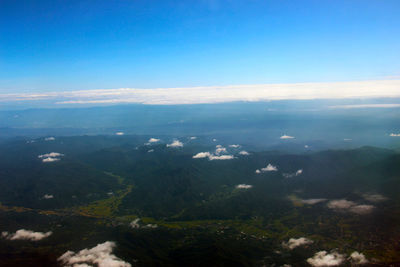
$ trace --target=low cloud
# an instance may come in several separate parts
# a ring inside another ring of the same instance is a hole
[[[362,194],[362,197],[367,200],[371,202],[377,203],[380,202],[388,200],[388,198],[382,195],[378,194],[374,194],[366,193],[367,194]]]
[[[232,155],[222,154],[227,152],[226,148],[222,147],[221,145],[217,145],[214,153],[206,152],[202,152],[198,153],[191,158],[197,159],[202,158],[207,158],[210,160],[229,160],[234,159],[234,156]]]
[[[297,247],[312,244],[313,242],[313,241],[304,237],[299,237],[301,238],[290,238],[288,242],[284,242],[283,241],[282,246],[291,250]]]
[[[229,145],[229,147],[234,148],[238,148],[241,146],[237,144],[231,144],[233,145]]]
[[[183,143],[178,140],[174,140],[171,144],[168,144],[165,146],[174,148],[183,147]]]
[[[330,109],[352,109],[369,108],[396,108],[400,107],[400,104],[359,104],[357,105],[341,105],[329,106]]]
[[[260,169],[262,170],[261,171],[257,173],[264,172],[278,171],[278,168],[275,166],[271,164],[269,164],[265,167]]]
[[[247,153],[249,152],[242,150],[244,151],[240,151],[239,154],[245,156],[251,155],[249,154],[251,153]]]
[[[149,153],[154,152],[154,149],[151,149],[147,151]]]
[[[327,199],[323,198],[318,198],[314,199],[303,199],[302,198],[301,203],[309,205],[313,205],[323,202],[327,201]]]
[[[342,264],[345,260],[345,256],[334,251],[334,252],[329,253],[326,251],[320,251],[316,253],[315,254],[312,258],[308,258],[307,261],[309,264],[315,267],[337,266]]]
[[[50,152],[52,153],[43,154],[38,156],[38,158],[42,159],[42,162],[46,163],[58,161],[61,159],[59,158],[65,155],[57,152]]]
[[[227,153],[227,152],[226,148],[223,147],[219,145],[219,147],[218,145],[215,151],[215,154],[218,155],[220,155],[222,153]]]
[[[114,134],[120,136],[124,135],[124,132],[117,132]]]
[[[394,134],[396,133],[391,133],[390,136],[393,137],[400,137],[400,133]]]
[[[232,155],[211,155],[210,157],[209,155],[209,160],[229,160],[234,159],[234,156]]]
[[[45,199],[53,199],[54,197],[55,196],[48,194],[46,194],[42,197]]]
[[[137,218],[130,223],[130,227],[138,229],[136,228],[140,228],[140,223],[139,225],[140,218]]]
[[[375,207],[372,205],[363,205],[365,204],[360,205],[352,201],[344,200],[346,199],[343,199],[339,200],[332,200],[328,202],[327,207],[339,211],[351,212],[356,214],[363,215],[367,214],[373,211]]]
[[[72,251],[68,251],[58,258],[62,265],[66,267],[90,266],[109,267],[131,267],[131,264],[120,259],[116,255],[112,254],[113,250],[116,246],[115,242],[107,241],[90,249],[84,249],[76,253]]]
[[[287,135],[283,135],[279,138],[282,139],[294,139],[295,137]]]
[[[47,137],[43,140],[48,141],[54,141],[55,139],[55,137]]]
[[[148,141],[148,143],[155,143],[160,141],[160,139],[154,138],[150,138]]]
[[[235,187],[238,189],[249,189],[253,187],[252,185],[242,184],[240,184]]]
[[[358,265],[368,264],[369,262],[366,258],[364,254],[356,251],[352,253],[349,258],[353,264]]]
[[[53,233],[50,231],[45,233],[43,232],[36,232],[29,230],[22,229],[18,230],[14,233],[2,232],[2,237],[7,239],[10,240],[22,240],[39,241],[51,235]]]
[[[285,173],[281,174],[286,178],[289,178],[298,176],[302,174],[304,172],[302,171],[304,170],[300,169],[298,170],[294,173]]]
[[[206,158],[211,156],[211,153],[209,152],[200,152],[198,153],[191,158],[197,159],[200,158]]]
[[[191,139],[189,140],[194,140],[198,138],[194,136],[193,136],[189,138]]]

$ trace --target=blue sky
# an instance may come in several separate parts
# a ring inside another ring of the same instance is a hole
[[[349,1],[330,0],[300,1],[278,0],[274,1],[240,0],[220,1],[216,0],[152,1],[127,0],[115,1],[58,1],[54,0],[26,1],[0,0],[0,93],[12,93],[119,88],[138,88],[179,87],[248,84],[349,81],[383,79],[400,77],[400,1],[370,0]]]

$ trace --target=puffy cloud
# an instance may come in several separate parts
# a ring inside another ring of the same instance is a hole
[[[399,97],[400,80],[377,80],[373,81],[332,82],[316,83],[263,84],[255,85],[238,85],[179,88],[165,88],[143,89],[128,88],[93,90],[87,90],[56,92],[36,93],[0,94],[0,102],[21,101],[31,101],[46,100],[53,101],[58,104],[96,104],[101,103],[105,104],[122,103],[165,104],[188,104],[215,103],[239,101],[262,101],[296,99],[331,99],[364,98]],[[377,107],[376,105],[383,107],[395,107],[399,104],[369,104],[363,107]]]
[[[47,157],[48,158],[44,158],[43,157],[42,162],[46,163],[59,161],[61,159],[57,158]]]
[[[327,201],[327,199],[323,198],[318,198],[314,199],[304,199],[300,201],[304,204],[311,205],[312,205],[323,202]]]
[[[38,241],[43,239],[46,238],[52,234],[52,232],[50,231],[45,233],[43,232],[36,232],[29,230],[21,229],[19,230],[18,230],[13,234],[6,232],[2,232],[2,237],[7,239],[10,240],[23,240]]]
[[[43,140],[48,141],[54,141],[55,139],[55,137],[47,137]]]
[[[260,174],[261,172],[258,168],[255,172],[256,174]]]
[[[301,238],[290,238],[288,242],[284,242],[282,243],[283,247],[287,248],[291,250],[295,248],[300,246],[312,244],[313,242],[313,241],[304,237],[299,237]]]
[[[277,167],[271,164],[268,164],[266,167],[262,168],[261,167],[261,172],[267,172],[274,171],[278,171]]]
[[[120,259],[112,253],[116,245],[115,242],[107,241],[90,249],[84,249],[76,253],[72,251],[68,251],[58,258],[62,265],[68,267],[88,266],[109,267],[131,267],[131,264],[124,261]]]
[[[38,158],[41,158],[44,163],[59,161],[61,159],[59,158],[65,155],[57,152],[50,152],[52,153],[43,154],[38,156]]]
[[[283,135],[279,138],[282,139],[294,139],[295,137],[287,135]]]
[[[214,139],[211,140],[214,142],[216,142],[218,140],[214,138]]]
[[[350,256],[350,260],[351,260],[353,264],[360,265],[366,264],[370,262],[368,261],[363,253],[360,253],[356,251],[354,251]]]
[[[65,155],[57,152],[50,152],[52,153],[43,154],[38,156],[38,158],[42,158],[53,157],[53,158],[58,157],[64,156]]]
[[[117,132],[114,134],[120,136],[124,135],[124,132]]]
[[[229,160],[234,159],[234,156],[232,155],[220,155],[221,153],[226,152],[226,149],[219,145],[218,144],[215,154],[208,152],[202,152],[198,153],[191,158],[197,159],[202,158],[207,158],[210,160]]]
[[[198,153],[191,158],[194,158],[196,159],[201,158],[206,158],[211,156],[211,153],[209,152],[200,152]]]
[[[382,195],[378,194],[371,194],[367,193],[362,195],[364,199],[368,200],[368,201],[376,203],[379,202],[386,201],[388,198]]]
[[[150,138],[148,141],[148,143],[155,143],[160,141],[160,139],[154,138]]]
[[[183,147],[183,143],[178,140],[174,140],[171,144],[168,144],[165,146],[170,147],[176,148],[180,147]]]
[[[341,211],[346,211],[354,213],[361,215],[367,214],[371,212],[372,212],[375,207],[371,205],[358,205],[357,203],[343,199],[339,200],[333,200],[329,201],[327,205],[328,207],[329,208]]]
[[[194,136],[193,136],[189,138],[191,139],[189,140],[194,140],[198,138]]]
[[[237,144],[231,144],[233,145],[229,145],[229,147],[234,148],[238,148],[241,146]]]
[[[315,267],[330,266],[337,266],[341,264],[345,261],[345,256],[336,252],[327,253],[327,251],[320,251],[316,253],[315,254],[312,258],[308,258],[307,261],[309,264]]]
[[[46,194],[42,197],[45,199],[53,199],[54,197],[55,196],[48,194]]]
[[[238,189],[249,189],[253,187],[252,185],[242,184],[240,184],[235,187]]]
[[[244,151],[240,151],[239,154],[242,155],[247,156],[251,154],[249,153],[247,153],[249,152],[242,150]]]
[[[396,133],[391,133],[390,136],[393,137],[400,137],[400,133],[394,134]]]

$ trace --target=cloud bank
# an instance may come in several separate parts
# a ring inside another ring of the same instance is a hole
[[[22,229],[18,230],[14,233],[2,232],[2,237],[7,239],[10,240],[23,240],[38,241],[43,239],[46,238],[52,234],[52,232],[50,231],[45,233],[41,232],[36,232],[29,230]]]
[[[68,251],[58,258],[62,265],[67,267],[88,266],[111,267],[131,267],[131,264],[124,261],[112,254],[113,250],[116,246],[115,242],[107,241],[90,249],[84,249],[76,253],[72,251]]]
[[[314,83],[268,84],[250,85],[211,86],[205,87],[173,88],[137,89],[133,88],[103,89],[40,93],[30,93],[0,94],[0,102],[27,101],[33,101],[46,100],[58,104],[103,104],[126,103],[159,104],[164,104],[168,105],[177,104],[192,104],[215,103],[239,101],[247,101],[252,102],[259,101],[282,100],[294,99],[298,100],[311,99],[331,99],[400,97],[400,80],[374,80],[370,81],[336,82]]]

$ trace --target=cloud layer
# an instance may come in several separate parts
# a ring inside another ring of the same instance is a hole
[[[0,102],[48,100],[58,104],[95,104],[132,103],[155,104],[188,104],[215,103],[239,101],[262,101],[296,99],[335,99],[360,98],[400,97],[400,80],[377,80],[373,81],[336,82],[318,83],[267,84],[255,85],[242,85],[175,88],[137,89],[131,88],[88,90],[59,92],[37,93],[0,94]]]

